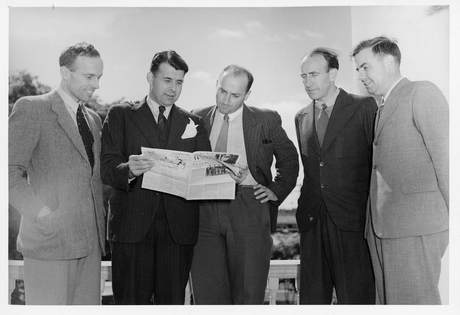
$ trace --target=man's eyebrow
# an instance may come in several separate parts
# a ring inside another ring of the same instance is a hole
[[[360,69],[366,65],[368,64],[365,62],[357,66],[355,70],[359,70]]]

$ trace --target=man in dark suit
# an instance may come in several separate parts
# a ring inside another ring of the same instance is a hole
[[[356,96],[336,87],[335,80],[339,67],[337,55],[331,49],[317,48],[304,58],[301,65],[301,75],[306,91],[313,102],[299,112],[295,119],[298,142],[304,169],[304,179],[299,200],[296,217],[301,235],[301,262],[300,303],[305,304],[330,304],[334,286],[336,291],[338,302],[345,304],[375,304],[374,280],[368,248],[364,238],[365,212],[368,195],[372,154],[373,121],[376,109],[376,104],[373,98]]]
[[[235,200],[202,202],[200,209],[200,230],[192,265],[192,284],[194,297],[196,304],[263,304],[268,274],[272,244],[270,231],[275,229],[278,207],[295,186],[298,173],[298,157],[294,145],[288,138],[281,125],[281,119],[276,112],[245,105],[253,80],[252,74],[240,66],[232,65],[225,67],[217,82],[216,105],[197,111],[210,135],[213,151],[238,153],[241,172],[236,176],[232,176],[238,184]],[[272,180],[271,168],[274,156],[276,160],[277,176]]]
[[[153,166],[152,162],[141,154],[141,146],[191,152],[198,150],[210,151],[208,136],[199,118],[187,112],[176,105],[188,67],[184,60],[174,51],[163,51],[154,55],[147,77],[150,89],[147,97],[139,103],[115,106],[110,110],[103,126],[101,164],[101,175],[104,182],[113,188],[113,193],[110,199],[109,230],[109,237],[112,247],[112,268],[114,299],[117,304],[183,304],[186,285],[190,268],[194,245],[197,239],[199,214],[198,204],[193,201],[188,201],[176,196],[141,188],[144,173]],[[192,120],[196,126],[196,132],[183,133]]]

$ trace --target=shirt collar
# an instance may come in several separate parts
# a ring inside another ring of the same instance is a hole
[[[229,120],[230,121],[234,120],[235,119],[241,115],[243,111],[243,106],[239,106],[241,107],[237,109],[237,110],[233,112],[228,114]],[[217,109],[216,111],[220,118],[223,120],[224,114],[223,114]]]
[[[317,109],[322,109],[322,106],[321,106],[323,103],[327,105],[326,111],[332,111],[332,110],[337,98],[340,91],[339,87],[338,89],[337,87],[336,90],[332,96],[325,102],[320,102],[316,100],[314,100],[314,103]]]
[[[381,101],[379,105],[382,105],[383,104],[385,100],[387,100],[391,92],[394,88],[404,77],[402,75],[400,78],[395,81],[385,95]]]
[[[160,105],[155,101],[150,98],[150,96],[147,96],[147,100],[146,101],[150,109],[156,118],[159,114],[159,107]],[[165,108],[165,112],[164,110],[163,114],[167,120],[168,119],[172,106],[164,106]]]
[[[76,114],[76,113],[78,109],[79,103],[65,91],[64,90],[60,85],[57,90],[58,93],[63,100],[65,105],[72,113]]]

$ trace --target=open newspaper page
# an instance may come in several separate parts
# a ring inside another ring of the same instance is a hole
[[[239,157],[238,154],[201,151],[194,152],[195,160],[191,175],[191,179],[189,187],[189,199],[234,199],[235,193],[235,182],[227,172],[231,172],[236,175],[239,170],[238,169],[237,162]]]
[[[227,172],[238,172],[237,163],[239,156],[235,154],[208,152],[196,152],[192,153],[180,151],[157,149],[141,147],[142,153],[153,160],[155,165],[148,172],[144,173],[142,187],[148,189],[164,192],[179,196],[189,200],[234,199],[235,193],[235,182]]]

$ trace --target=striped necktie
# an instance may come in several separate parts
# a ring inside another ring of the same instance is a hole
[[[164,117],[165,106],[161,105],[159,107],[158,124],[159,136],[160,142],[162,146],[166,146],[167,142],[168,135],[167,134],[167,120],[165,116]]]

